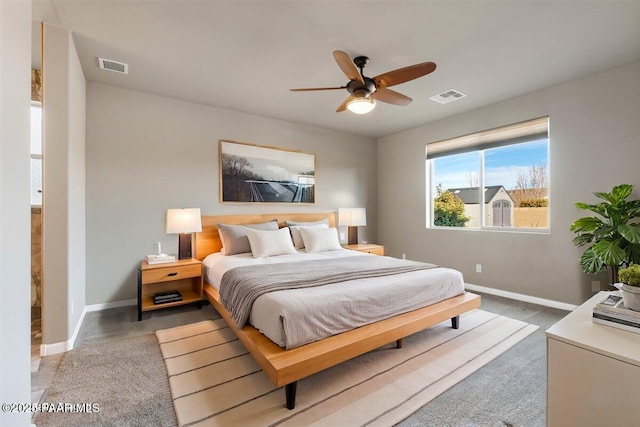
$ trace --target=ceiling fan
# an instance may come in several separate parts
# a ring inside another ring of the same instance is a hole
[[[398,92],[388,89],[388,87],[404,83],[431,73],[436,69],[436,64],[432,62],[424,62],[385,73],[371,78],[364,76],[363,69],[370,59],[365,56],[358,56],[351,61],[350,57],[344,51],[334,50],[333,55],[339,67],[350,80],[345,86],[333,87],[289,89],[293,91],[316,91],[346,89],[350,94],[342,104],[337,108],[336,112],[340,112],[346,109],[358,114],[365,114],[375,108],[377,101],[403,106],[411,103],[412,99]]]

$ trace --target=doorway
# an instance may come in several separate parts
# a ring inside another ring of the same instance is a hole
[[[511,227],[511,212],[512,204],[510,201],[501,199],[496,201],[492,203],[493,213],[493,226],[501,227],[502,226],[507,227]]]
[[[32,353],[40,353],[39,349],[42,342],[42,224],[42,90],[40,70],[32,69],[31,74],[32,85],[31,120],[31,337]]]

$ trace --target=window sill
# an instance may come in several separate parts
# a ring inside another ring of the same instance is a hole
[[[425,228],[436,230],[448,230],[469,231],[492,232],[503,233],[526,234],[550,234],[550,228],[543,229],[531,228],[495,227],[454,227],[432,226],[428,226]]]

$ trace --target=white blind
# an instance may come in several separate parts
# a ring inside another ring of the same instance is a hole
[[[548,138],[549,116],[539,118],[535,119],[475,133],[450,139],[435,142],[427,144],[426,149],[427,160],[428,159],[449,155],[515,144],[525,142]]]

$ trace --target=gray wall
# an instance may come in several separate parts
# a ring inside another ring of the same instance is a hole
[[[70,339],[79,321],[85,302],[85,124],[86,84],[71,34],[65,29],[49,24],[44,24],[43,123],[43,308],[42,315],[44,344],[62,343]]]
[[[30,196],[30,143],[29,139],[30,125],[30,79],[31,1],[10,2],[0,1],[0,77],[0,284],[0,402],[5,403],[30,402]],[[6,412],[0,413],[0,426],[29,426],[30,413]]]
[[[609,191],[614,185],[622,183],[640,184],[638,160],[640,153],[640,62],[543,90],[382,138],[378,140],[378,237],[388,254],[398,256],[405,252],[408,258],[428,261],[456,268],[463,272],[467,283],[578,305],[591,295],[591,280],[599,280],[607,284],[608,275],[589,276],[581,272],[578,263],[581,250],[572,245],[573,234],[568,229],[573,220],[586,215],[573,206],[577,201],[596,202],[593,191]],[[545,115],[550,115],[550,234],[532,234],[461,230],[426,229],[425,224],[425,144]],[[483,267],[482,274],[475,273],[475,266],[478,262]],[[632,196],[640,199],[640,186]]]
[[[86,83],[80,61],[75,48],[73,38],[69,36],[69,108],[69,119],[68,190],[68,250],[69,256],[68,287],[69,297],[68,330],[73,333],[79,321],[85,306],[86,294],[86,196],[85,192],[86,182]]]
[[[165,234],[165,217],[167,208],[200,207],[203,214],[230,214],[335,210],[340,207],[366,207],[369,226],[361,228],[361,240],[376,241],[376,153],[374,139],[221,109],[94,83],[87,83],[87,138],[86,161],[87,185],[87,304],[99,304],[136,298],[137,269],[142,258],[151,252],[153,242],[160,241],[164,252],[176,254],[178,236]],[[225,139],[316,153],[317,198],[314,206],[229,204],[219,204],[218,157],[218,139]]]

